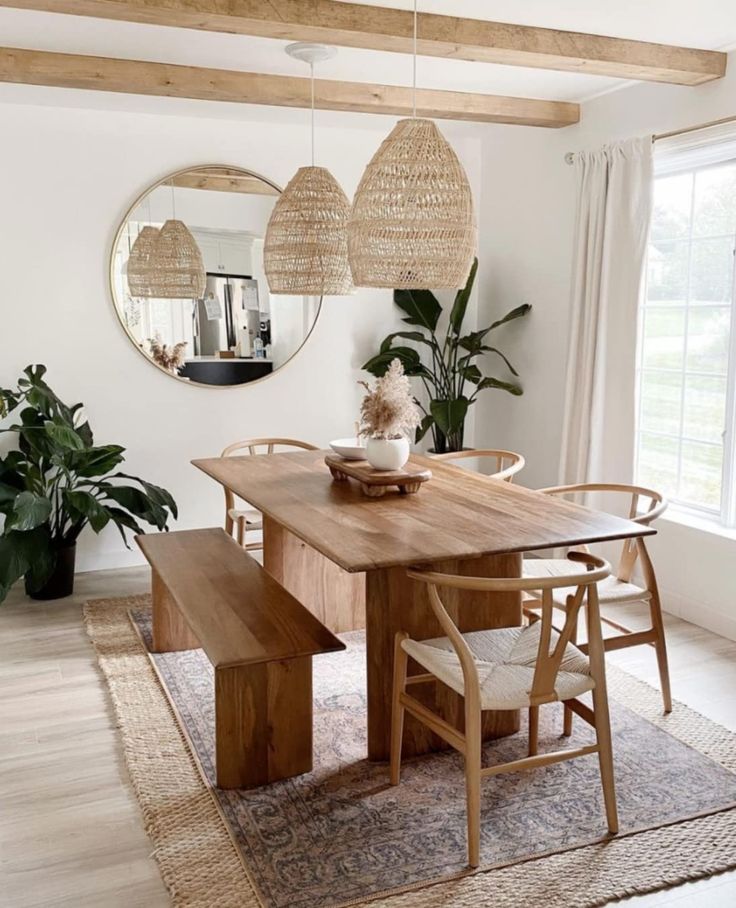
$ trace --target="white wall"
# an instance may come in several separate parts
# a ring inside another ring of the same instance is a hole
[[[727,78],[695,88],[641,83],[584,103],[580,125],[553,133],[539,130],[489,130],[483,137],[482,186],[480,324],[524,300],[536,307],[529,318],[497,333],[496,340],[520,370],[526,394],[519,400],[489,391],[479,409],[476,442],[522,451],[529,463],[519,480],[532,488],[557,482],[567,341],[574,200],[572,169],[564,163],[564,152],[597,147],[610,141],[641,135],[661,133],[736,114],[736,54],[730,54]],[[736,538],[664,519],[650,544],[667,610],[736,640]]]
[[[50,383],[66,401],[84,400],[98,442],[119,442],[128,448],[127,470],[170,488],[181,508],[180,527],[216,525],[222,521],[222,494],[213,482],[189,465],[192,458],[215,455],[229,442],[244,436],[288,435],[322,444],[351,433],[359,406],[358,369],[397,322],[390,291],[359,290],[354,297],[326,299],[313,334],[301,352],[272,378],[236,389],[188,387],[170,379],[145,362],[128,341],[113,311],[107,280],[110,247],[120,220],[135,197],[149,184],[169,172],[193,164],[228,163],[254,170],[284,186],[299,165],[306,145],[303,122],[269,122],[264,118],[229,120],[189,116],[160,116],[131,111],[69,108],[0,103],[3,139],[0,145],[0,170],[5,176],[0,204],[0,271],[3,277],[0,329],[0,383],[7,387],[28,362],[47,364]],[[351,196],[368,160],[393,124],[389,119],[364,117],[356,128],[354,119],[336,120],[319,132],[322,159]],[[99,538],[87,531],[81,540],[79,566],[83,570],[140,562],[138,551],[126,552],[115,530],[108,527]],[[459,129],[453,140],[479,193],[479,141],[470,130]]]

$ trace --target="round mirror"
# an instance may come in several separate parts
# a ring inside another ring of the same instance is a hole
[[[235,386],[264,378],[285,364],[302,346],[314,326],[320,307],[320,297],[270,295],[263,264],[264,237],[271,211],[281,191],[277,185],[256,174],[236,167],[214,165],[189,168],[170,175],[147,190],[130,208],[118,230],[111,255],[111,287],[116,312],[129,338],[148,361],[176,379],[202,385]]]

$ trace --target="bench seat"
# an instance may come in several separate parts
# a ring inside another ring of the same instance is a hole
[[[255,787],[312,770],[312,655],[345,649],[344,644],[220,528],[215,528],[136,536],[136,540],[152,569],[153,652],[168,652],[201,647],[215,669],[216,758],[217,785],[223,788]]]

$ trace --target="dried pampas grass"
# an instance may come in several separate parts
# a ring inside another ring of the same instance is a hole
[[[176,375],[183,367],[185,363],[185,349],[188,342],[180,342],[171,347],[162,343],[158,336],[153,339],[149,339],[150,354],[155,363],[164,369]]]
[[[368,390],[361,404],[361,416],[360,435],[382,439],[395,439],[410,436],[421,423],[421,415],[412,395],[410,384],[399,359],[393,359],[385,374],[375,382],[373,388],[367,382],[359,382]]]

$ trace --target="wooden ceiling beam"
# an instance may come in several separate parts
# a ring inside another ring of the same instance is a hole
[[[423,55],[574,72],[630,79],[696,85],[724,76],[727,58],[724,53],[568,31],[426,13],[418,14],[418,51]],[[346,46],[407,53],[412,51],[413,20],[411,11],[328,0],[203,0],[0,0],[0,6],[39,10],[160,25],[300,41],[316,41]]]
[[[139,61],[11,48],[0,48],[0,82],[4,82],[123,93],[301,108],[310,107],[310,82],[308,78],[212,69]],[[579,105],[572,103],[480,94],[421,89],[417,91],[417,115],[441,119],[537,126],[556,128],[578,123]],[[404,87],[315,79],[315,104],[318,109],[407,116],[412,116],[412,91]]]
[[[177,187],[213,191],[218,191],[260,195],[279,195],[278,191],[264,181],[254,177],[247,177],[228,175],[220,173],[208,173],[201,171],[193,171],[176,176],[172,182]]]

